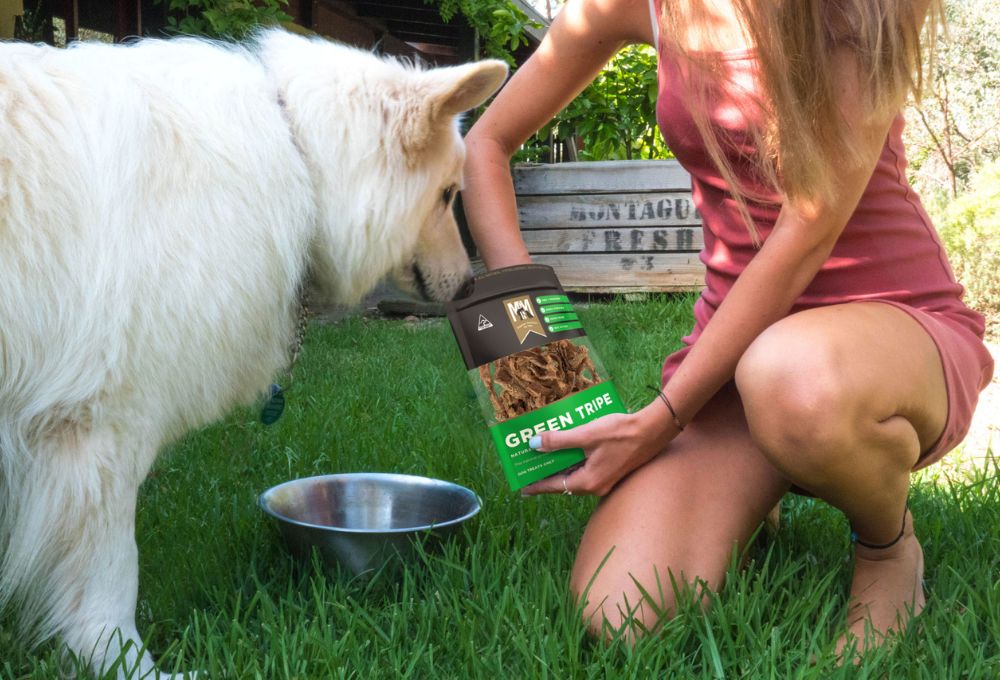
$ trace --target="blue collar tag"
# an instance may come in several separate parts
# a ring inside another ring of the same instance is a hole
[[[268,426],[273,424],[278,421],[283,413],[285,406],[285,399],[284,394],[280,386],[276,384],[271,384],[268,389],[268,396],[262,409],[261,408],[260,419],[263,424]]]

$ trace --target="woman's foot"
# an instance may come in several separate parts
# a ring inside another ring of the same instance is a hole
[[[902,537],[890,547],[874,548],[855,543],[855,564],[847,616],[847,631],[837,643],[836,654],[841,658],[853,648],[860,653],[883,644],[892,633],[901,633],[911,617],[921,612],[925,604],[923,588],[923,551],[914,533],[911,513],[907,509]]]

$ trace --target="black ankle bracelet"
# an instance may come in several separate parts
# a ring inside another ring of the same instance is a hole
[[[906,514],[908,510],[908,506],[904,507],[903,522],[899,533],[896,538],[889,542],[884,544],[873,544],[865,542],[859,539],[856,531],[852,528],[850,535],[851,542],[870,549],[886,549],[896,544],[903,536],[905,532],[905,526]]]

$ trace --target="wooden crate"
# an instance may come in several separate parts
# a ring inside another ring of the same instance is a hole
[[[630,161],[586,162],[517,166],[512,170],[522,235],[534,262],[553,266],[566,290],[582,292],[642,292],[696,290],[704,286],[704,268],[698,257],[703,242],[700,216],[692,203],[689,175],[673,160],[659,161]]]

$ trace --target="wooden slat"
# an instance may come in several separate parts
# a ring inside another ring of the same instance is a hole
[[[61,4],[62,6],[62,13],[65,23],[65,39],[67,47],[73,41],[78,40],[79,24],[79,9],[78,0],[63,0]]]
[[[141,2],[134,0],[116,0],[114,4],[115,6],[115,40],[119,42],[127,38],[142,36]]]
[[[652,192],[587,195],[517,196],[519,222],[522,229],[617,227],[667,226],[672,225],[701,225],[701,217],[694,206],[690,192]]]
[[[690,190],[690,176],[675,160],[657,161],[616,161],[582,162],[515,166],[512,171],[515,189],[517,195],[539,195],[597,193],[612,193]]]
[[[650,227],[646,228],[573,229],[539,229],[522,231],[522,237],[530,253],[535,254],[549,253],[654,252],[699,252],[703,246],[702,230],[698,227]]]
[[[704,268],[696,254],[666,253],[640,253],[636,254],[541,254],[532,256],[533,262],[552,266],[565,289],[577,291],[619,291],[696,290],[704,286]]]
[[[568,255],[557,261],[552,259],[561,256],[541,255],[531,258],[535,263],[552,265],[556,270],[565,289],[572,292],[593,293],[671,292],[686,291],[697,291],[704,287],[704,268],[696,257],[692,257],[694,264],[674,262],[668,265],[669,269],[653,274],[645,271],[641,277],[629,276],[629,272],[621,272],[620,256],[588,255]],[[617,273],[613,272],[610,276],[606,273],[608,266],[606,262],[596,262],[597,269],[606,272],[597,277],[587,275],[574,276],[571,269],[581,266],[591,265],[587,272],[594,271],[595,258],[603,258],[614,257],[619,267]],[[486,268],[481,258],[476,257],[471,260],[473,273],[477,276],[486,273]],[[661,259],[666,257],[662,254],[655,257]],[[573,284],[565,284],[568,279]]]

